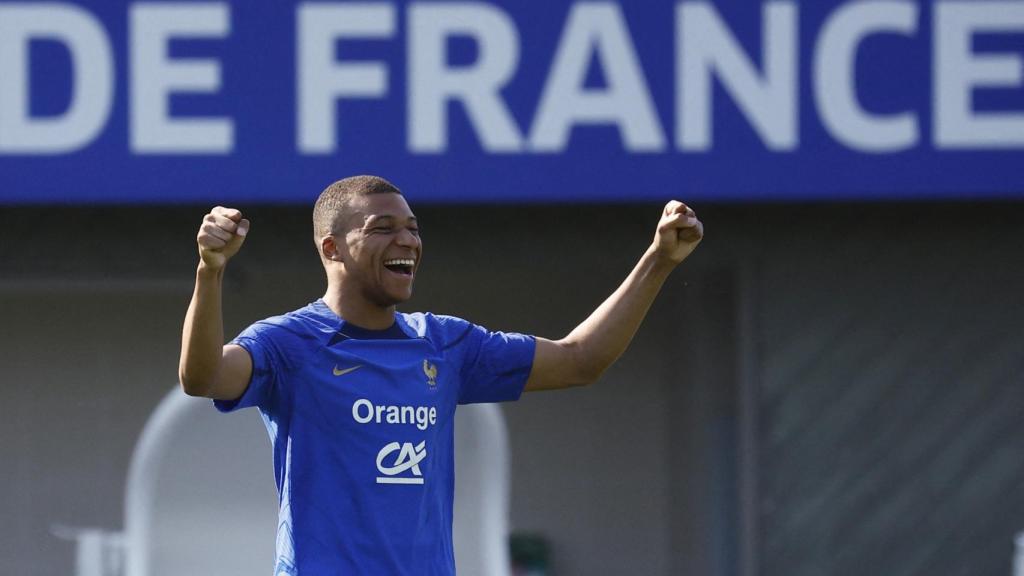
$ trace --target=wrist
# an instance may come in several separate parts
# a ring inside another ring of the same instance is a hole
[[[224,273],[224,265],[214,265],[209,263],[202,259],[200,259],[197,269],[197,278],[202,279],[214,279],[218,280],[222,278]]]
[[[645,269],[652,275],[664,280],[672,272],[679,263],[671,258],[662,251],[658,249],[657,245],[652,244],[647,250],[641,260]]]

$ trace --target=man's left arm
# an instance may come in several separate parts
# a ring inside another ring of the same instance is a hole
[[[691,209],[681,202],[672,201],[665,206],[654,240],[627,278],[590,316],[565,337],[556,341],[537,337],[533,364],[525,391],[548,390],[587,385],[596,381],[605,370],[620,357],[632,339],[667,277],[676,266],[689,256],[703,238],[703,226]]]

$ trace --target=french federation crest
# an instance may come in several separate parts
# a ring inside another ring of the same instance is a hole
[[[423,364],[423,370],[427,378],[427,382],[428,386],[432,389],[436,388],[437,382],[436,384],[437,369],[435,365],[429,363],[427,359],[424,359]]]

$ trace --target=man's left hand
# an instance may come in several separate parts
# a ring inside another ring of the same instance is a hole
[[[666,205],[659,223],[652,248],[657,255],[677,264],[681,262],[689,256],[701,241],[703,237],[703,225],[696,216],[693,210],[681,202],[674,200]]]

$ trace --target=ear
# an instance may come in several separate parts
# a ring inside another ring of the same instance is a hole
[[[341,256],[339,248],[336,242],[335,237],[331,235],[326,235],[321,241],[320,248],[322,256],[327,260],[336,261],[341,261]]]

